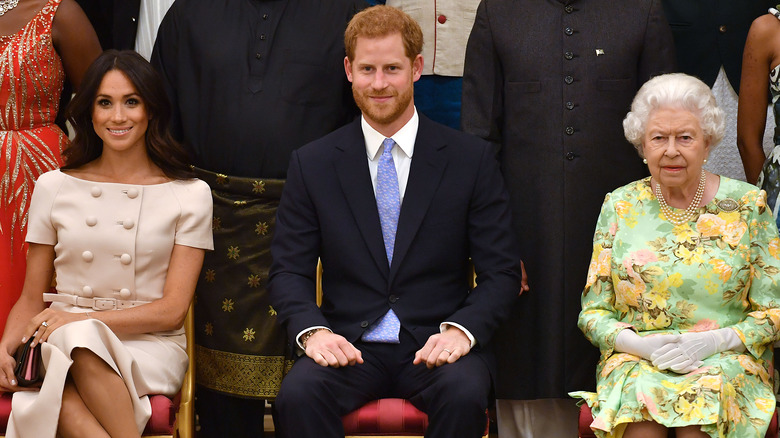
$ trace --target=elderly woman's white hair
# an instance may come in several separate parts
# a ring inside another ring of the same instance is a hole
[[[662,108],[686,109],[697,117],[701,128],[708,140],[711,147],[716,146],[722,140],[725,130],[725,118],[724,113],[717,105],[714,95],[708,86],[697,78],[681,73],[672,73],[658,76],[651,79],[642,86],[636,95],[631,105],[631,110],[623,121],[624,134],[628,141],[632,143],[643,158],[642,143],[645,133],[645,129],[651,113],[655,110]]]

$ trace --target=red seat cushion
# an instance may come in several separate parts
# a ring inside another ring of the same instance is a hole
[[[0,398],[0,433],[5,433],[8,423],[10,415],[11,409],[11,403],[12,393],[4,393]]]
[[[360,408],[346,415],[342,419],[346,435],[370,435],[389,434],[424,435],[428,425],[428,415],[414,407],[408,400],[393,398],[372,401]]]
[[[595,438],[595,434],[589,426],[593,421],[593,416],[591,410],[587,404],[583,403],[580,408],[578,426],[579,438]],[[778,415],[776,410],[770,421],[769,427],[765,436],[767,438],[778,438]]]
[[[578,434],[579,438],[595,438],[595,434],[589,426],[593,422],[593,418],[591,410],[587,404],[583,403],[580,407],[579,413],[578,428]]]
[[[180,395],[178,395],[172,400],[165,396],[161,395],[156,395],[150,396],[150,400],[152,407],[152,415],[144,430],[144,434],[160,435],[172,434],[175,417],[179,405]],[[5,434],[10,416],[12,393],[6,393],[0,396],[0,434]]]
[[[175,416],[178,409],[180,394],[177,394],[173,400],[163,395],[149,395],[152,408],[152,414],[144,430],[143,434],[147,435],[172,434],[175,420]]]

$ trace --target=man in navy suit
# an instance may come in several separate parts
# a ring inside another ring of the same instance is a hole
[[[377,5],[354,16],[347,28],[345,70],[362,118],[293,152],[278,212],[269,287],[273,305],[292,342],[304,352],[285,378],[275,404],[277,433],[284,438],[344,437],[340,417],[375,398],[404,397],[429,415],[428,437],[482,437],[494,363],[489,341],[500,322],[505,319],[521,288],[520,261],[511,229],[508,199],[493,148],[484,141],[433,122],[415,111],[412,83],[420,78],[422,69],[422,33],[417,23],[402,11]],[[323,300],[320,308],[315,302],[315,273],[318,257],[323,264]],[[469,291],[469,259],[477,272],[477,288]]]

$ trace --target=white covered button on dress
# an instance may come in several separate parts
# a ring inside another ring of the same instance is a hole
[[[87,250],[82,252],[82,259],[87,262],[92,262],[94,258],[94,256],[92,252]]]

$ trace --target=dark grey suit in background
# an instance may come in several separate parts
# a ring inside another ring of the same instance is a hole
[[[498,383],[495,393],[499,399],[567,398],[567,391],[595,389],[595,373],[598,350],[587,342],[576,325],[592,247],[593,230],[605,193],[648,174],[633,147],[623,138],[622,121],[638,88],[651,76],[676,70],[671,31],[664,18],[660,0],[617,1],[613,0],[484,0],[479,8],[466,53],[462,115],[462,129],[499,144],[501,165],[511,198],[514,226],[519,238],[531,291],[523,295],[509,322],[497,333]]]

